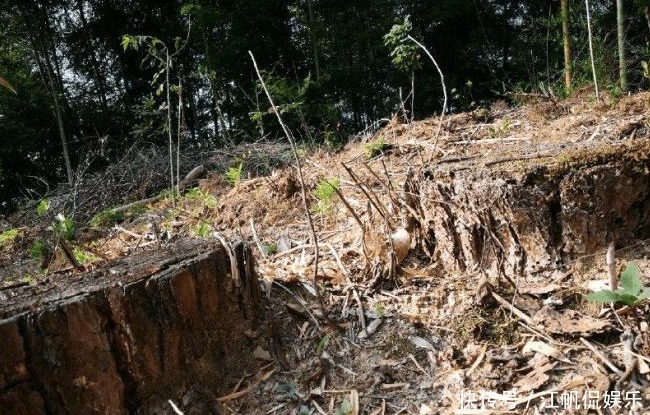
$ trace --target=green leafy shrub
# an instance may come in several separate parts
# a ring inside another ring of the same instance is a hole
[[[273,243],[269,243],[271,244],[264,244],[262,245],[262,249],[266,255],[272,255],[276,253],[277,253],[277,245]]]
[[[190,200],[196,200],[200,201],[205,206],[209,208],[214,208],[217,204],[217,199],[212,195],[207,192],[201,190],[197,188],[191,188],[186,192],[185,197]]]
[[[85,264],[94,261],[98,259],[95,255],[89,252],[87,252],[76,247],[74,247],[73,250],[73,254],[75,258],[79,264]]]
[[[38,216],[42,216],[44,215],[48,212],[50,208],[50,204],[49,200],[46,199],[42,199],[37,206],[36,211],[36,212]]]
[[[195,236],[203,238],[210,236],[210,225],[204,221],[200,221],[193,227],[192,231]]]
[[[47,249],[47,244],[43,241],[40,239],[36,239],[32,244],[29,249],[30,256],[34,259],[36,260],[40,260],[44,255]]]
[[[242,176],[243,166],[243,161],[240,161],[238,165],[235,167],[230,167],[226,170],[225,174],[227,181],[233,185],[234,185],[239,182],[240,182]]]
[[[66,240],[72,240],[74,236],[74,221],[70,218],[66,218],[63,214],[58,214],[56,217],[56,221],[52,225],[52,229],[62,238]]]
[[[315,190],[315,195],[318,200],[316,208],[317,212],[322,214],[327,213],[331,210],[336,196],[336,192],[340,187],[340,180],[337,178],[332,178],[328,179],[324,179],[319,182]]]
[[[620,286],[617,290],[604,290],[592,293],[586,296],[588,301],[601,303],[616,302],[628,305],[632,305],[640,302],[646,299],[650,298],[650,287],[646,287],[642,286],[639,277],[640,271],[637,265],[633,262],[628,262],[625,269],[621,275]]]
[[[367,159],[371,159],[383,153],[387,148],[387,146],[382,136],[381,137],[373,141],[364,144],[364,148],[365,154]]]

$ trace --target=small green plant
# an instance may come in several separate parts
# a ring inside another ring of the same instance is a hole
[[[630,261],[621,275],[620,282],[620,288],[613,290],[604,290],[592,293],[586,296],[588,301],[600,303],[617,302],[627,305],[633,305],[650,298],[650,287],[646,287],[642,286],[639,277],[640,271],[638,267],[635,263]]]
[[[193,227],[192,231],[195,236],[203,238],[210,236],[210,225],[204,221],[200,221]]]
[[[296,415],[311,415],[313,414],[315,410],[305,405],[301,405]]]
[[[73,250],[73,254],[75,258],[79,264],[85,264],[91,262],[92,262],[98,259],[95,255],[89,252],[84,251],[74,246]]]
[[[19,229],[9,229],[9,230],[2,232],[0,232],[0,247],[8,246],[12,244],[15,238],[17,237],[19,233]]]
[[[101,227],[110,226],[123,221],[125,217],[124,212],[113,209],[106,209],[94,215],[89,224],[92,228],[96,229]]]
[[[243,168],[243,161],[240,161],[238,165],[235,167],[230,167],[226,170],[225,174],[227,181],[233,185],[237,184],[241,180]]]
[[[381,137],[373,141],[364,144],[364,148],[365,154],[367,159],[371,159],[376,157],[383,153],[387,148],[387,146],[383,137]]]
[[[349,415],[353,413],[353,407],[349,400],[346,398],[336,410],[334,413],[336,415]]]
[[[74,221],[70,218],[66,218],[62,213],[56,214],[56,221],[52,223],[52,229],[62,238],[66,240],[72,240],[74,233]]]
[[[209,208],[213,208],[217,206],[217,201],[215,197],[207,192],[201,190],[197,188],[191,188],[186,192],[185,197],[190,200],[198,200],[202,202],[204,206]]]
[[[330,340],[330,334],[328,333],[323,336],[318,342],[316,346],[316,351],[320,356],[328,345]]]
[[[50,204],[49,200],[46,199],[42,199],[37,206],[36,211],[36,212],[38,216],[42,216],[44,215],[48,212],[50,208]]]
[[[174,194],[175,194],[172,190],[168,189],[164,189],[160,191],[158,195],[161,199],[166,200],[170,200],[174,199]]]
[[[295,381],[290,381],[285,383],[279,383],[275,386],[274,391],[279,394],[286,399],[295,399],[297,396],[297,389]]]
[[[30,256],[35,260],[39,260],[42,259],[45,254],[47,249],[47,245],[43,240],[39,239],[36,239],[32,244],[29,249]]]
[[[262,245],[262,249],[266,255],[272,255],[276,253],[277,253],[277,245],[273,243],[269,243],[271,244],[264,244]]]
[[[315,195],[318,200],[316,208],[317,212],[323,214],[327,213],[331,210],[336,196],[336,192],[340,187],[340,180],[337,178],[332,178],[319,181],[315,190]]]
[[[379,302],[376,302],[374,306],[375,312],[380,318],[383,318],[385,315],[385,308],[382,302],[378,301]]]
[[[508,134],[510,131],[510,120],[506,119],[505,119],[502,121],[501,130],[504,134]]]

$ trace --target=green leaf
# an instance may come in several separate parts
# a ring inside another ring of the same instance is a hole
[[[123,35],[122,39],[121,44],[125,52],[129,47],[131,47],[136,50],[138,50],[138,44],[137,40],[133,37],[129,35]]]
[[[628,295],[637,296],[641,290],[641,286],[639,276],[640,272],[638,267],[635,263],[630,261],[627,265],[621,276],[620,283],[620,287],[617,292]]]
[[[635,295],[627,294],[618,294],[619,298],[619,300],[618,301],[626,305],[631,305],[637,302],[639,298]]]
[[[620,300],[620,295],[616,292],[609,290],[603,290],[597,292],[591,293],[586,296],[586,300],[599,303],[616,302]]]
[[[646,299],[650,299],[650,287],[645,287],[644,291],[638,296],[638,301],[644,300]]]

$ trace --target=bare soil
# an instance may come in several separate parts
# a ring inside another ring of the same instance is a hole
[[[28,252],[37,238],[51,240],[51,230],[24,226],[14,240],[2,246],[3,284],[0,295],[9,298],[24,285],[64,290],[68,278],[143,250],[154,249],[183,237],[204,237],[213,234],[241,238],[253,247],[258,277],[266,297],[266,319],[252,357],[260,369],[242,378],[224,380],[224,384],[237,384],[216,400],[223,414],[342,414],[527,413],[650,413],[650,307],[647,300],[630,307],[586,302],[589,281],[607,280],[605,253],[609,243],[615,243],[617,272],[630,260],[640,266],[642,286],[650,286],[650,124],[650,94],[643,93],[599,104],[585,96],[563,101],[540,100],[511,108],[502,103],[487,109],[403,124],[396,117],[378,131],[358,137],[339,150],[313,149],[301,153],[307,196],[319,239],[318,276],[314,281],[314,252],[295,166],[277,167],[269,175],[246,177],[231,185],[224,177],[225,168],[213,171],[179,202],[165,197],[127,213],[120,223],[80,229],[71,245],[89,257],[79,270],[71,266],[59,248],[31,259]],[[233,157],[243,156],[249,171],[262,172],[260,153],[248,148],[232,149]],[[317,198],[315,189],[331,178],[339,180],[341,197],[333,192]],[[286,145],[266,144],[263,153],[291,158]],[[403,260],[400,240],[390,236],[402,228],[409,235]],[[179,404],[181,410],[191,414],[192,407]],[[502,189],[533,189],[522,193]]]

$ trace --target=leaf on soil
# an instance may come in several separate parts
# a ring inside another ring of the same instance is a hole
[[[432,351],[436,351],[433,345],[429,342],[423,338],[418,336],[412,336],[410,339],[411,341],[416,347],[421,348],[427,349]]]
[[[433,415],[434,413],[433,409],[429,406],[426,404],[422,404],[419,410],[419,415]]]
[[[548,362],[547,364],[540,366],[536,367],[524,377],[519,379],[513,386],[519,393],[523,393],[535,390],[545,384],[550,378],[547,372],[553,369],[557,364],[553,362]]]
[[[603,332],[610,328],[610,322],[596,319],[590,317],[581,315],[572,310],[566,310],[562,313],[545,306],[534,315],[533,320],[539,326],[544,327],[547,332],[555,334],[578,335],[585,335]]]
[[[259,346],[257,346],[257,347],[253,352],[254,357],[261,360],[272,361],[273,359],[270,353]]]
[[[522,294],[527,294],[537,296],[545,295],[554,291],[556,291],[562,288],[559,284],[546,284],[541,282],[538,284],[529,284],[518,287],[518,291]]]
[[[544,355],[566,363],[573,364],[564,354],[554,347],[546,343],[539,341],[530,341],[522,348],[522,353],[525,354],[534,352],[535,353],[539,353]]]

